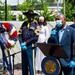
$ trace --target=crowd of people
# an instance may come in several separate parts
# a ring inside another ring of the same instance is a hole
[[[56,24],[55,28],[52,29],[50,33],[50,31],[47,25],[47,23],[45,17],[44,17],[40,15],[36,21],[35,16],[39,16],[38,15],[36,12],[35,14],[33,10],[27,10],[29,11],[22,13],[27,17],[27,21],[23,22],[23,23],[20,28],[19,30],[19,34],[18,34],[17,33],[15,28],[11,25],[7,24],[1,24],[0,30],[2,29],[2,31],[0,31],[0,43],[2,50],[3,51],[5,50],[3,49],[8,48],[15,43],[16,40],[19,40],[20,45],[22,53],[21,52],[22,64],[22,75],[28,75],[30,72],[30,75],[36,75],[41,74],[39,75],[45,74],[42,71],[41,64],[42,60],[46,57],[42,52],[39,47],[38,48],[36,42],[40,43],[44,43],[49,44],[49,43],[54,44],[58,44],[58,45],[60,44],[65,52],[67,54],[68,58],[58,58],[59,61],[61,65],[61,70],[59,74],[59,75],[63,75],[62,74],[63,71],[64,75],[73,75],[73,71],[75,66],[75,54],[73,50],[75,49],[73,49],[73,45],[75,42],[75,28],[74,30],[75,26],[75,13],[73,13],[73,18],[74,24],[69,26],[69,25],[66,24],[66,17],[65,15],[61,13],[61,14],[56,15],[55,20]],[[7,69],[9,70],[10,74],[11,75],[12,75],[11,63],[10,65],[8,64],[6,59],[4,57],[3,64],[4,69],[6,69],[5,63],[6,63],[8,67]],[[4,40],[2,37],[4,33],[5,31],[6,33],[6,31],[10,33],[10,40],[6,41],[5,37]],[[5,56],[4,51],[3,54],[3,56]],[[17,38],[17,34],[18,35],[18,36]],[[14,30],[14,34],[13,32]],[[8,53],[9,55],[9,52]]]

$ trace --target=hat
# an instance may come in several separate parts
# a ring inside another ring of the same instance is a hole
[[[27,12],[23,12],[24,15],[32,15],[37,16],[39,14],[33,12],[35,11],[32,10],[28,10]]]

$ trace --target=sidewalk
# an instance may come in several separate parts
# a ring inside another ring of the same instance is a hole
[[[22,73],[21,69],[16,69],[15,68],[14,73],[13,75],[22,75]],[[7,72],[4,74],[2,75],[11,75]]]
[[[21,63],[20,63],[14,66],[14,74],[12,75],[22,75],[22,70]],[[8,71],[4,74],[2,75],[10,75]]]

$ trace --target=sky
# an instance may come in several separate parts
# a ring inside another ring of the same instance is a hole
[[[12,0],[7,0],[7,4],[12,5],[17,5],[17,2],[19,1],[20,5],[21,4],[26,0]],[[59,3],[61,1],[62,2],[64,0],[59,0]],[[5,2],[5,0],[0,0],[3,2]]]
[[[7,0],[7,4],[12,5],[17,5],[17,2],[18,0]],[[24,3],[24,0],[19,0],[19,3],[22,4],[23,1]],[[3,2],[5,2],[5,0],[0,0]]]

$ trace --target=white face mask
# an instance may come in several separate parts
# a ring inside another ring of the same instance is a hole
[[[57,27],[61,27],[62,25],[62,20],[56,20],[56,23]]]

